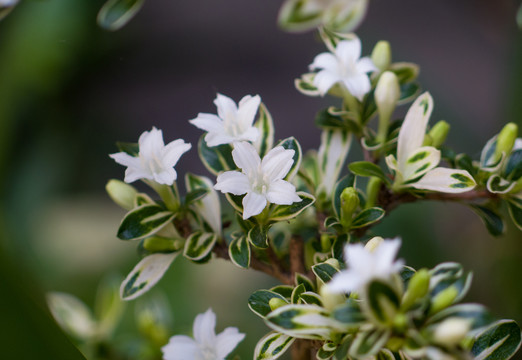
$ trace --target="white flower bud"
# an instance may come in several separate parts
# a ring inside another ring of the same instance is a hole
[[[387,114],[391,115],[396,106],[401,94],[400,90],[399,83],[397,76],[393,72],[389,71],[385,71],[381,76],[377,84],[375,92],[375,99],[378,109],[381,114]]]
[[[137,190],[132,186],[119,180],[113,179],[108,181],[106,186],[106,190],[109,195],[114,202],[123,208],[127,210],[132,210],[134,206],[134,200],[137,193]]]
[[[382,71],[386,70],[389,66],[391,62],[391,47],[389,42],[385,41],[379,41],[375,46],[371,54],[371,58],[373,62],[378,69]]]
[[[469,331],[471,327],[470,320],[454,317],[446,319],[437,326],[433,335],[434,339],[437,343],[450,346],[455,345],[462,341]]]

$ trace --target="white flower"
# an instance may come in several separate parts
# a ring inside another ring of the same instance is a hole
[[[261,101],[259,95],[253,96],[247,95],[241,99],[237,107],[233,100],[228,97],[218,93],[214,103],[217,108],[217,115],[206,113],[199,113],[196,119],[189,120],[189,122],[199,128],[208,132],[205,137],[205,140],[210,147],[230,143],[237,141],[256,141],[259,135],[259,130],[253,126],[255,116]]]
[[[335,292],[349,292],[362,290],[372,279],[380,279],[387,280],[394,274],[400,271],[404,263],[403,260],[394,260],[401,245],[401,239],[383,240],[380,238],[372,238],[365,248],[362,244],[347,244],[344,249],[345,261],[347,265],[347,269],[337,273],[328,284],[330,291]]]
[[[162,131],[153,127],[151,131],[146,131],[139,137],[139,153],[136,158],[124,152],[115,153],[110,155],[116,162],[127,167],[124,181],[130,183],[140,179],[145,179],[152,180],[160,184],[172,185],[177,178],[177,174],[174,167],[183,153],[191,148],[191,143],[186,143],[181,138],[164,145]]]
[[[399,133],[397,148],[397,159],[392,155],[386,156],[386,162],[389,168],[395,171],[395,177],[394,188],[413,187],[418,189],[452,193],[467,192],[477,185],[471,175],[465,170],[436,167],[440,161],[441,155],[439,150],[430,146],[422,146],[426,131],[427,124],[433,108],[433,98],[426,92],[417,98],[408,111]]]
[[[243,171],[228,171],[219,175],[217,179],[217,183],[214,187],[224,193],[231,193],[235,195],[247,194],[243,199],[243,219],[260,214],[266,206],[268,202],[283,205],[289,205],[295,202],[300,202],[301,200],[297,194],[294,185],[282,179],[287,175],[294,162],[293,160],[294,150],[286,150],[281,146],[276,146],[265,155],[262,161],[253,145],[246,142],[234,143],[234,149],[232,153],[235,164]]]
[[[215,334],[216,316],[212,310],[208,309],[205,313],[197,315],[194,322],[193,331],[194,340],[188,336],[178,335],[171,337],[168,344],[162,347],[163,357],[164,360],[224,360],[227,355],[243,340],[245,334],[239,332],[237,328],[233,327],[229,327],[219,334]]]
[[[321,69],[315,76],[313,82],[322,95],[326,94],[331,87],[337,83],[341,83],[354,96],[361,101],[371,88],[371,84],[367,73],[377,70],[371,59],[368,57],[360,58],[361,52],[361,43],[358,37],[354,36],[353,40],[344,40],[339,42],[336,47],[334,53],[322,53],[316,56],[313,62],[310,66],[310,70]]]

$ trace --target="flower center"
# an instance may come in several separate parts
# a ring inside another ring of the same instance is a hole
[[[257,171],[250,174],[249,175],[249,181],[254,192],[265,195],[268,189],[270,182],[267,176],[262,173],[260,166]]]

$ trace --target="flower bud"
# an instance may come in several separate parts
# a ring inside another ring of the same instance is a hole
[[[380,114],[387,114],[389,117],[394,110],[399,99],[401,94],[400,89],[399,82],[397,77],[394,72],[389,71],[385,71],[380,77],[375,90],[375,100]]]
[[[325,261],[325,262],[338,270],[340,270],[340,265],[338,260],[334,258],[330,258]]]
[[[495,151],[495,159],[499,160],[503,152],[506,156],[510,154],[512,150],[518,135],[518,127],[515,123],[509,122],[511,123],[506,124],[503,128],[498,135],[497,140],[497,145]]]
[[[351,187],[346,187],[342,192],[340,196],[341,204],[341,224],[345,227],[349,227],[351,224],[353,215],[360,203],[359,197],[355,188]]]
[[[466,319],[455,317],[451,317],[441,322],[436,328],[433,335],[434,341],[442,345],[451,346],[456,345],[462,341],[466,336],[470,330],[471,326],[470,321]]]
[[[432,300],[430,311],[430,314],[434,314],[444,309],[452,304],[455,300],[458,295],[458,289],[454,286],[450,286],[437,294]]]
[[[329,289],[328,285],[325,285],[320,288],[320,294],[323,306],[326,310],[331,311],[337,306],[345,302],[346,301],[346,297],[342,294],[338,292],[333,292]]]
[[[412,276],[409,282],[407,290],[404,295],[402,301],[401,307],[405,310],[409,309],[415,302],[417,300],[423,298],[427,294],[429,289],[430,275],[428,269],[421,269]]]
[[[381,237],[377,236],[378,237],[374,237],[367,242],[365,246],[365,249],[371,252],[372,252],[385,240]]]
[[[428,134],[429,135],[431,139],[431,143],[430,145],[436,148],[439,148],[445,141],[450,129],[450,126],[446,121],[442,120],[438,122],[431,128],[431,129]]]
[[[391,61],[391,47],[389,42],[385,41],[379,41],[375,46],[371,54],[371,58],[376,67],[381,71],[385,71],[390,65]]]
[[[288,304],[287,302],[282,299],[277,297],[274,297],[269,300],[269,305],[271,310],[273,311],[280,307]]]
[[[134,207],[134,199],[138,192],[134,187],[124,182],[114,179],[108,181],[106,186],[106,190],[109,195],[114,202],[123,208],[127,210],[132,210]]]
[[[366,188],[366,202],[365,207],[368,208],[374,207],[377,202],[378,197],[382,183],[382,179],[375,177],[370,177]]]
[[[182,247],[183,243],[181,241],[163,237],[158,236],[154,236],[144,240],[143,245],[144,248],[151,253],[175,251]]]

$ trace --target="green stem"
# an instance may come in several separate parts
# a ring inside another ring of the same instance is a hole
[[[362,126],[361,121],[361,115],[360,104],[358,100],[346,89],[343,89],[343,93],[344,107],[350,111],[354,112],[356,115],[356,122]]]
[[[159,184],[155,182],[147,180],[143,180],[148,185],[155,191],[156,191],[164,203],[168,210],[174,212],[178,212],[180,206],[178,192],[176,183],[174,182],[172,186],[167,185]]]
[[[388,133],[388,130],[391,118],[391,112],[379,112],[379,120],[378,131],[376,139],[378,142],[384,144],[386,141]]]

